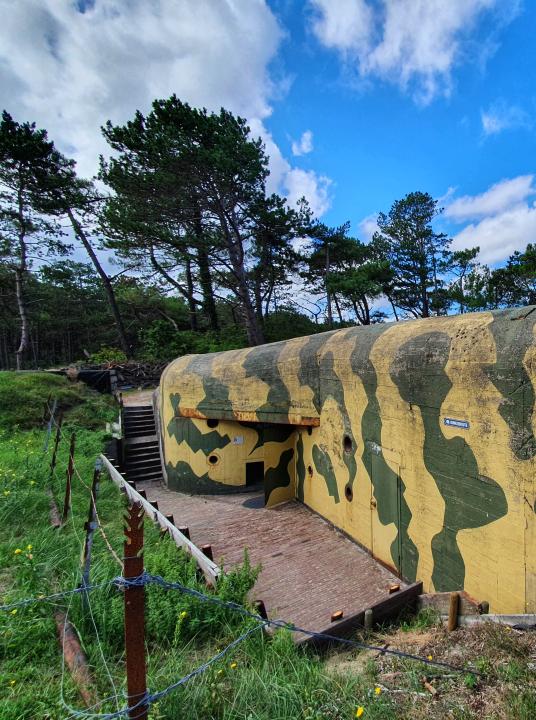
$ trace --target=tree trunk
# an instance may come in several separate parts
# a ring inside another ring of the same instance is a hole
[[[396,322],[400,321],[399,320],[399,319],[395,304],[394,305],[393,301],[390,296],[387,296],[390,304],[392,308],[393,312]]]
[[[239,281],[239,297],[241,301],[243,309],[247,335],[249,345],[254,346],[260,345],[265,342],[264,335],[253,306],[249,293],[249,289],[246,283],[244,273],[241,273],[242,276]]]
[[[82,243],[103,283],[110,307],[114,318],[120,346],[128,359],[132,356],[131,349],[128,343],[125,329],[115,296],[112,284],[108,276],[102,267],[98,258],[87,236],[80,223],[75,216],[71,208],[67,208],[67,213],[75,234]]]
[[[20,322],[20,343],[16,353],[16,368],[19,372],[22,368],[22,362],[29,344],[29,326],[26,306],[24,294],[24,284],[25,268],[19,266],[15,271],[15,278],[16,296]]]
[[[343,319],[338,299],[335,293],[333,295],[333,300],[335,304],[340,324],[342,325],[343,323]]]
[[[327,314],[328,326],[331,330],[333,327],[333,317],[331,299],[331,295],[329,289],[329,281],[330,262],[329,243],[329,239],[326,243],[326,251],[325,274],[326,302],[327,302]]]
[[[18,235],[20,255],[19,265],[15,270],[15,281],[16,295],[20,324],[20,343],[16,353],[16,369],[21,371],[23,359],[29,344],[29,326],[26,303],[24,292],[24,283],[27,270],[27,252],[25,238],[25,223],[23,211],[23,204],[22,189],[19,187],[18,198],[18,209],[19,231]]]
[[[430,315],[429,308],[429,301],[427,292],[426,277],[424,274],[420,279],[421,285],[421,291],[422,313],[422,317],[427,319]]]
[[[219,330],[219,326],[216,308],[208,255],[204,247],[203,228],[200,210],[198,208],[194,223],[194,227],[197,244],[197,263],[199,270],[199,282],[203,299],[202,306],[202,310],[209,322],[210,329],[216,332]]]
[[[218,213],[223,233],[227,246],[229,257],[237,285],[234,291],[242,306],[248,341],[251,346],[256,346],[264,343],[264,334],[260,325],[251,299],[250,292],[247,282],[244,264],[244,251],[240,234],[235,222],[231,217],[230,221],[233,224],[232,235],[225,212],[221,204]]]
[[[192,331],[197,332],[198,330],[197,314],[196,309],[196,302],[194,296],[194,287],[191,269],[191,261],[187,256],[185,263],[185,270],[187,289],[187,299],[189,311],[189,315],[190,327]]]
[[[199,269],[199,282],[203,299],[203,303],[202,308],[204,313],[208,319],[210,328],[215,332],[219,332],[219,324],[214,296],[211,273],[207,254],[204,250],[198,249],[197,254],[197,262]]]

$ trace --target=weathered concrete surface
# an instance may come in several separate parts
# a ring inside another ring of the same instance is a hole
[[[252,565],[261,564],[262,570],[252,594],[252,600],[262,599],[270,617],[292,622],[307,629],[330,632],[336,629],[337,623],[331,623],[331,613],[342,610],[346,619],[389,597],[390,586],[397,584],[402,589],[408,587],[366,552],[321,518],[295,500],[270,509],[264,507],[264,494],[246,493],[223,496],[193,496],[170,491],[155,484],[136,483],[137,489],[145,489],[149,500],[157,500],[160,512],[173,515],[176,526],[189,526],[191,539],[197,546],[211,544],[215,561],[227,568],[241,562],[247,546]]]

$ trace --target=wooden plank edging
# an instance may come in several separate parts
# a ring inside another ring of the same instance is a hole
[[[415,608],[418,596],[422,593],[423,582],[417,582],[388,596],[371,606],[373,624],[379,624],[397,618],[403,610]],[[327,627],[319,632],[334,636],[344,638],[350,636],[358,628],[364,628],[366,610],[363,610]],[[317,647],[332,644],[329,640],[319,638],[302,636],[298,634],[297,643]]]
[[[218,578],[221,573],[221,568],[215,563],[204,555],[202,551],[190,540],[183,535],[169,520],[167,520],[164,514],[158,510],[136,490],[129,485],[125,479],[110,462],[107,457],[101,454],[100,457],[110,477],[120,489],[123,489],[131,500],[142,504],[145,513],[156,521],[162,529],[168,531],[177,546],[186,550],[196,561],[203,573],[207,581],[210,585],[215,586]]]

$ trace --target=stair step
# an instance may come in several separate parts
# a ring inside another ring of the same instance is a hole
[[[162,475],[161,471],[157,471],[148,473],[141,472],[137,473],[127,473],[126,477],[128,481],[141,482],[147,482],[158,481],[162,480]]]
[[[125,453],[125,457],[128,458],[134,457],[139,458],[140,456],[153,455],[157,456],[159,453],[159,449],[157,444],[153,445],[136,448],[136,446],[129,447],[128,444],[126,447],[128,448]]]
[[[130,439],[127,444],[129,448],[135,448],[143,447],[149,445],[158,446],[158,440],[155,434],[151,434],[153,435],[140,436]]]
[[[153,453],[145,455],[139,455],[131,457],[127,457],[126,462],[127,468],[131,467],[135,467],[144,464],[148,462],[159,463],[160,465],[160,457],[159,453]]]
[[[135,437],[140,437],[150,435],[155,435],[155,425],[151,426],[145,426],[138,428],[134,428],[128,427],[124,428],[125,435],[129,435]]]
[[[146,470],[149,469],[161,469],[161,462],[157,459],[153,459],[145,461],[134,464],[127,464],[126,469],[127,472],[136,471],[142,469]]]

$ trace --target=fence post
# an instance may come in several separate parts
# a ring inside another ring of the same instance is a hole
[[[147,720],[148,714],[148,706],[144,703],[138,705],[146,695],[146,677],[144,607],[145,603],[144,586],[126,587],[124,594],[124,620],[127,684],[129,713],[129,717],[141,720]],[[140,576],[143,572],[143,518],[144,512],[141,503],[134,502],[129,505],[126,519],[124,553],[124,566],[123,575],[125,579],[131,579]]]
[[[56,465],[57,457],[57,453],[59,444],[61,437],[61,428],[63,420],[63,413],[60,413],[57,424],[56,433],[54,444],[53,452],[50,465],[50,477],[52,477]]]
[[[66,521],[71,505],[71,492],[72,478],[74,470],[74,459],[76,436],[74,432],[71,435],[68,466],[66,473],[66,486],[62,519],[62,525]]]
[[[98,458],[95,463],[95,467],[91,489],[91,494],[88,515],[88,519],[85,525],[86,535],[83,552],[82,561],[82,583],[83,587],[88,586],[90,578],[91,553],[92,549],[94,531],[97,527],[96,512],[96,501],[99,488],[99,484],[102,467],[102,461]]]
[[[48,408],[49,418],[47,422],[47,430],[44,445],[43,452],[46,453],[48,449],[49,442],[53,424],[54,424],[54,417],[58,402],[55,398],[51,409],[50,404],[51,396],[49,396],[49,399],[44,407]],[[46,411],[43,418],[43,422],[47,421],[46,420]]]

